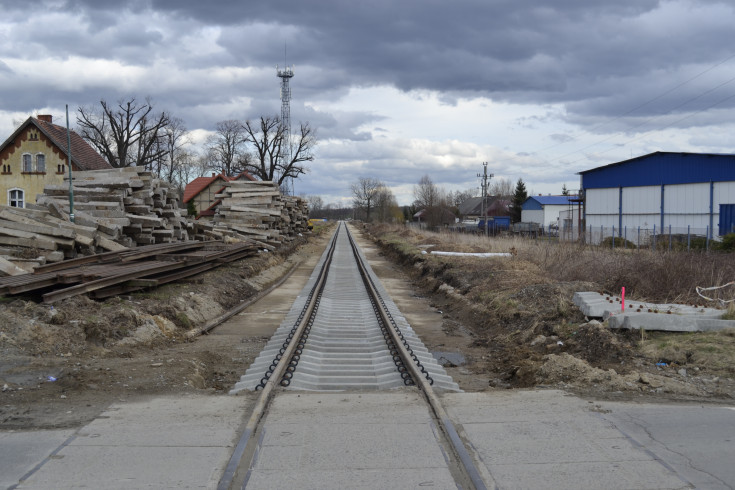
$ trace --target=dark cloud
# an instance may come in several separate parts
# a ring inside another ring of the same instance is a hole
[[[228,62],[235,66],[269,66],[282,62],[284,42],[289,46],[288,62],[314,68],[301,95],[307,98],[324,90],[359,85],[392,85],[404,91],[427,89],[441,92],[444,101],[451,103],[455,97],[482,96],[519,103],[568,103],[570,112],[581,115],[611,116],[619,113],[621,107],[636,107],[644,94],[667,88],[665,73],[672,80],[681,80],[687,69],[704,68],[724,58],[735,39],[735,30],[722,18],[732,17],[733,7],[725,2],[633,0],[611,2],[523,0],[467,1],[409,0],[398,2],[383,0],[359,4],[337,0],[313,2],[260,2],[222,1],[212,4],[198,0],[156,0],[129,2],[70,0],[65,3],[47,2],[59,12],[64,8],[82,17],[81,34],[65,29],[44,33],[41,40],[29,28],[26,41],[52,52],[63,46],[65,53],[83,56],[108,56],[145,65],[155,63],[165,50],[176,51],[175,31],[216,25],[222,30],[217,41],[226,53],[198,57],[195,50],[164,53],[185,66],[211,66]],[[153,27],[124,23],[126,16],[140,12],[168,23],[171,31],[165,34]],[[640,114],[656,114],[656,105],[640,108]],[[681,92],[682,99],[693,92]]]
[[[620,0],[607,2],[586,0],[375,0],[367,3],[338,0],[263,2],[180,0],[40,0],[32,4],[33,16],[27,1],[5,0],[0,25],[0,96],[5,111],[25,112],[38,107],[73,107],[129,97],[152,96],[156,106],[184,119],[190,128],[211,129],[220,119],[249,119],[281,113],[275,64],[296,64],[296,75],[292,81],[292,122],[310,121],[323,141],[337,143],[318,148],[331,177],[315,169],[313,181],[341,185],[365,171],[365,165],[382,180],[397,184],[416,180],[429,171],[441,181],[458,185],[475,173],[458,162],[484,161],[484,155],[463,155],[461,147],[408,148],[416,133],[396,134],[397,118],[419,118],[410,114],[388,115],[335,109],[334,101],[348,102],[353,89],[391,86],[419,98],[423,92],[444,105],[459,106],[462,101],[479,97],[536,108],[523,115],[514,114],[508,125],[513,132],[534,132],[559,124],[527,145],[531,148],[550,146],[563,157],[544,167],[543,155],[508,147],[507,162],[495,170],[527,177],[533,168],[538,182],[550,182],[562,173],[561,165],[577,165],[576,161],[604,162],[609,150],[654,130],[685,129],[731,124],[730,111],[735,105],[735,57],[729,52],[735,40],[735,7],[731,2],[710,0]],[[680,140],[711,145],[727,138],[718,133]],[[586,153],[590,133],[603,143]],[[513,146],[490,136],[488,145]]]

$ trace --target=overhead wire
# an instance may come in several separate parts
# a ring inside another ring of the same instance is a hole
[[[699,78],[709,72],[735,58],[734,54],[710,66],[704,70],[658,95],[638,105],[623,113],[596,124],[585,131],[579,133],[575,136],[578,136],[585,132],[589,133],[594,130],[621,119],[658,100]],[[634,129],[644,125],[654,120],[665,116],[689,103],[717,90],[723,86],[735,81],[734,77],[696,96],[689,99],[678,105],[667,110],[665,113],[649,118],[642,122],[630,127],[630,129]],[[617,135],[612,135],[578,149],[550,159],[549,162],[557,161],[568,156],[581,152],[617,137]],[[569,141],[565,141],[528,153],[523,156],[534,156],[567,143]],[[713,105],[706,108],[706,110],[731,98],[731,96]],[[619,146],[623,146],[641,137],[636,137]],[[673,123],[674,124],[689,117],[687,116]],[[692,116],[702,112],[701,110],[692,114]],[[659,129],[665,129],[671,125],[667,125]],[[653,129],[646,133],[650,133]]]

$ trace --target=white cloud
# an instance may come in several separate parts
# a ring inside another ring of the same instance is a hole
[[[563,184],[576,189],[578,171],[656,150],[730,152],[735,88],[735,59],[728,50],[735,40],[735,10],[729,3],[705,0],[625,0],[598,2],[528,0],[523,2],[373,2],[368,9],[330,0],[318,4],[222,2],[216,9],[198,0],[122,2],[75,0],[71,9],[63,2],[41,0],[31,16],[26,3],[9,4],[0,21],[0,139],[12,133],[14,122],[40,110],[60,116],[66,103],[71,109],[132,96],[152,96],[157,107],[183,119],[197,145],[201,146],[218,120],[251,118],[280,112],[279,85],[274,66],[284,62],[284,42],[288,45],[288,63],[297,65],[292,82],[291,122],[310,121],[320,138],[311,172],[296,184],[297,192],[323,195],[327,202],[349,202],[349,184],[361,175],[378,177],[390,186],[402,204],[412,201],[412,187],[424,173],[448,190],[478,187],[477,175],[485,161],[497,178],[522,179],[536,192],[559,193]]]

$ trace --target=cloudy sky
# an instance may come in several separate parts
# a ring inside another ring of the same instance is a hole
[[[0,0],[0,141],[29,115],[49,113],[63,123],[65,103],[71,110],[106,100],[151,96],[155,106],[183,119],[195,141],[201,141],[218,121],[281,113],[276,63],[283,67],[286,45],[288,65],[293,64],[291,122],[309,121],[318,131],[319,142],[310,173],[296,181],[296,193],[320,195],[327,203],[350,202],[349,184],[361,176],[378,178],[390,186],[401,204],[411,203],[413,186],[426,173],[446,190],[478,188],[483,161],[496,178],[523,179],[531,192],[558,194],[565,183],[571,190],[580,186],[576,172],[655,151],[732,153],[735,124],[735,5],[729,0],[373,0],[369,2],[288,0],[267,2],[180,0],[111,1],[107,0]]]

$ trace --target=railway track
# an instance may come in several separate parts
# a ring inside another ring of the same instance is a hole
[[[442,450],[452,465],[458,488],[486,488],[468,451],[446,413],[435,391],[461,391],[421,342],[389,297],[344,223],[341,223],[303,290],[282,323],[259,356],[232,389],[231,394],[250,389],[261,393],[219,485],[220,489],[242,487],[255,456],[273,395],[302,390],[317,392],[354,392],[358,390],[418,390],[429,409],[433,425],[439,428]]]

